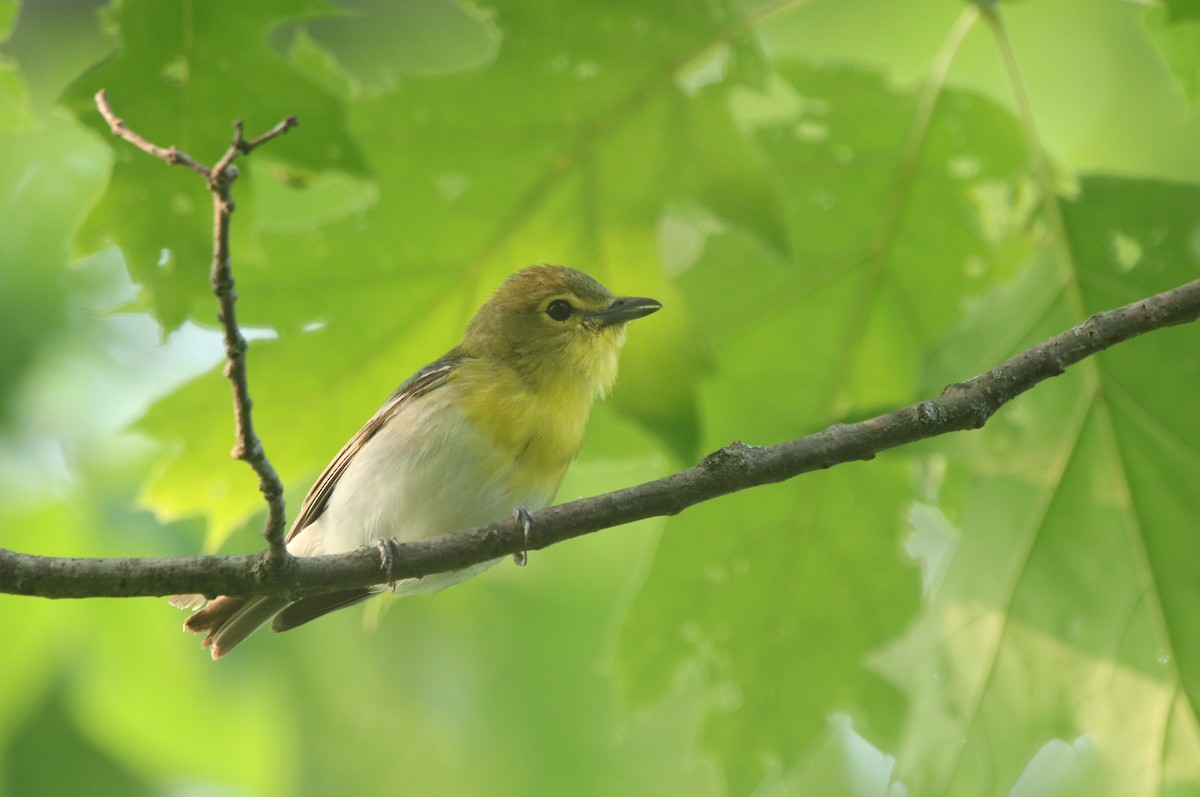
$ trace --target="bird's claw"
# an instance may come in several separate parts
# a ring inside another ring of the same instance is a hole
[[[529,546],[529,535],[532,524],[532,512],[528,507],[522,506],[517,506],[513,513],[514,520],[522,527],[524,538],[525,550],[513,554],[513,560],[516,565],[522,567],[526,565],[528,560],[527,550]]]
[[[383,538],[375,540],[375,547],[379,551],[381,560],[381,568],[385,571],[386,575],[385,588],[389,591],[394,592],[396,587],[395,579],[393,575],[395,559],[397,555],[395,547],[398,543],[398,539],[394,538]]]

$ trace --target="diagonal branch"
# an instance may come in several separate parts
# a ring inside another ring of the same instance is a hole
[[[1200,319],[1200,279],[1140,301],[1100,313],[965,382],[950,385],[938,396],[859,423],[832,426],[815,435],[758,448],[737,442],[707,456],[698,465],[666,477],[629,488],[548,508],[535,514],[527,543],[520,525],[510,519],[455,534],[395,545],[390,577],[400,579],[447,571],[530,549],[540,549],[577,536],[642,519],[678,513],[691,506],[719,496],[856,460],[869,460],[882,451],[951,432],[980,428],[1004,405],[1045,380],[1092,355],[1141,334]],[[294,558],[287,569],[268,567],[259,556],[215,556],[161,559],[87,559],[40,557],[0,550],[0,592],[58,598],[153,596],[180,593],[297,596],[376,584],[387,579],[378,548],[331,556]]]
[[[226,357],[225,376],[230,380],[233,396],[235,423],[235,443],[230,455],[248,463],[258,476],[260,489],[268,505],[268,514],[263,533],[267,543],[267,562],[280,570],[290,559],[284,544],[286,513],[281,480],[268,459],[253,426],[251,404],[245,361],[248,345],[237,323],[235,308],[237,297],[231,264],[229,237],[232,213],[235,209],[231,188],[239,173],[233,163],[239,155],[249,154],[252,150],[285,133],[299,123],[296,117],[289,116],[259,137],[248,141],[244,138],[242,121],[235,121],[233,140],[221,158],[209,169],[173,146],[164,148],[151,143],[130,129],[112,110],[105,89],[95,95],[95,104],[114,135],[131,143],[143,151],[172,165],[183,165],[203,177],[213,198],[214,212],[214,240],[210,282],[219,306],[218,317],[222,327]]]

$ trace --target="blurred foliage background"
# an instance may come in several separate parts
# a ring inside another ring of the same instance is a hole
[[[294,113],[302,126],[241,163],[233,243],[259,431],[295,506],[327,460],[402,378],[452,345],[472,311],[508,273],[531,262],[571,263],[621,292],[661,297],[667,309],[633,329],[616,395],[598,408],[560,499],[593,494],[667,473],[734,439],[769,444],[929,396],[1088,316],[1200,276],[1200,13],[1191,1],[1031,0],[1022,3],[680,0],[657,2],[206,0],[0,0],[0,545],[29,553],[108,556],[256,551],[263,514],[250,471],[227,458],[233,435],[208,282],[210,207],[199,180],[110,138],[90,101],[101,86],[135,131],[212,163],[240,117],[252,136]],[[436,597],[376,602],[280,637],[263,633],[216,665],[178,630],[182,617],[159,599],[63,602],[0,596],[0,794],[315,795],[342,793],[649,795],[1200,795],[1200,329],[1183,327],[1132,341],[1025,395],[984,428],[538,552],[524,571],[506,565]]]

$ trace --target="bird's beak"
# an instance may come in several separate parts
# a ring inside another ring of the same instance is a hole
[[[617,297],[611,301],[607,309],[594,313],[590,316],[601,326],[609,326],[622,323],[649,315],[662,308],[662,304],[656,300],[648,298],[626,297]]]

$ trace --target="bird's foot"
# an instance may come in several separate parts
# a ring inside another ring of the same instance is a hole
[[[514,521],[520,525],[523,531],[525,547],[527,549],[529,544],[529,535],[532,524],[532,512],[527,506],[517,506],[513,513]],[[513,554],[513,560],[516,565],[522,567],[526,565],[528,560],[527,550],[522,551]]]
[[[395,592],[396,582],[393,575],[394,565],[397,555],[396,548],[399,544],[399,540],[394,537],[377,539],[374,544],[375,548],[379,551],[381,562],[381,569],[385,570],[386,578],[384,585],[389,592]]]

